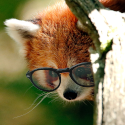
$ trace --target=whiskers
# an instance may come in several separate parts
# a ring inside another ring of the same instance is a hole
[[[53,99],[47,103],[51,103],[54,102],[59,101],[60,97],[58,96],[57,92],[54,92],[50,95]]]
[[[25,91],[24,95],[24,97],[26,93],[33,87],[35,87],[33,85],[31,86]]]
[[[49,97],[49,95],[51,95],[52,94],[52,92],[49,93],[43,93],[39,95],[38,96],[31,105],[30,107],[25,110],[31,109],[30,111],[28,111],[28,112],[22,115],[13,118],[13,119],[18,118],[27,115],[28,113],[32,112],[45,98]],[[43,98],[35,105],[36,101],[41,97]],[[35,106],[33,107],[34,104]],[[33,108],[32,107],[33,107]],[[32,109],[31,108],[32,108]]]
[[[44,93],[46,92],[39,94],[38,96],[33,102],[29,108],[25,109],[26,110],[30,109],[34,106],[32,105],[35,105],[36,101],[41,97],[43,96],[43,98],[39,101],[43,100],[42,101],[47,97],[48,97],[49,93]]]
[[[85,104],[86,105],[87,105],[86,101],[88,100],[82,100],[81,102]]]

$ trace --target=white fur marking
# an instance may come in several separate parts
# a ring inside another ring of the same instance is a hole
[[[6,20],[4,23],[7,27],[7,31],[10,36],[16,41],[20,42],[24,40],[24,39],[19,32],[20,29],[22,32],[29,32],[27,33],[31,35],[35,35],[35,34],[38,30],[40,28],[39,25],[35,24],[32,23],[32,22],[20,20],[14,19],[8,19],[10,20]]]

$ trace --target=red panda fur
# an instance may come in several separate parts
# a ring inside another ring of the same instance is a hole
[[[99,0],[104,6],[110,8],[112,10],[123,12],[125,12],[125,0]]]
[[[37,36],[32,39],[25,42],[26,53],[26,57],[29,63],[29,66],[30,70],[41,67],[51,67],[48,62],[53,62],[57,67],[55,68],[68,68],[67,63],[70,59],[75,58],[75,64],[83,62],[90,62],[90,58],[88,50],[89,47],[93,45],[92,41],[87,33],[84,32],[78,29],[76,26],[77,19],[69,9],[65,3],[59,3],[54,6],[48,8],[36,17],[37,21],[41,27],[37,34]]]

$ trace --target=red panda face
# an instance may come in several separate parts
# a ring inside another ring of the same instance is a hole
[[[5,23],[8,27],[7,27],[9,35],[15,40],[21,43],[25,52],[25,57],[27,60],[29,69],[31,71],[37,68],[46,67],[52,68],[59,69],[69,68],[79,63],[86,62],[90,62],[90,58],[88,50],[90,46],[94,46],[93,45],[92,41],[87,33],[82,31],[78,29],[76,25],[78,20],[77,19],[72,13],[69,9],[66,4],[61,2],[52,7],[48,8],[44,11],[38,15],[37,15],[35,19],[30,20],[26,21],[21,21],[14,19],[7,20]],[[70,77],[68,73],[62,73],[61,76],[61,83],[58,89],[56,90],[60,96],[61,97],[65,100],[72,101],[83,100],[87,99],[91,100],[93,99],[91,94],[93,90],[93,87],[82,87],[76,84]],[[40,71],[37,75],[38,80],[39,78],[40,80],[42,76],[42,79],[46,79],[45,78],[46,73],[42,72],[41,74]],[[68,99],[67,96],[69,96],[69,95],[75,98],[72,99]],[[38,81],[42,82],[41,80]],[[84,81],[87,82],[87,80]]]
[[[30,80],[33,84],[33,85],[39,89],[44,91],[51,92],[57,90],[57,91],[62,98],[66,100],[70,100],[70,101],[86,99],[86,95],[92,92],[93,90],[94,83],[92,71],[91,64],[90,62],[82,62],[84,63],[80,63],[69,68],[60,69],[50,68],[48,67],[38,68],[31,71],[28,71],[26,75]],[[83,95],[82,93],[83,91]]]

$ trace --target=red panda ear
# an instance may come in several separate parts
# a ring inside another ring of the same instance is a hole
[[[32,39],[30,38],[35,37],[37,31],[39,30],[40,26],[37,24],[31,21],[26,21],[14,19],[8,19],[10,20],[6,20],[4,23],[7,27],[6,26],[7,32],[15,41],[20,42],[26,41],[28,39]]]

